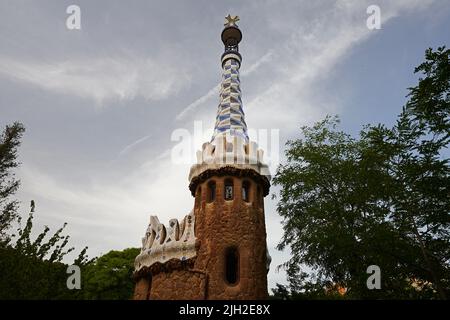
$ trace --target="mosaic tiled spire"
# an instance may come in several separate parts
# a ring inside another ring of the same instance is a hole
[[[239,72],[242,59],[238,49],[238,45],[242,38],[242,35],[236,23],[240,18],[236,16],[232,17],[228,14],[224,29],[222,32],[222,40],[225,46],[225,51],[221,57],[223,72],[220,93],[220,100],[217,112],[216,121],[212,141],[218,136],[228,134],[234,136],[239,136],[248,141],[247,126],[245,122],[241,96]]]

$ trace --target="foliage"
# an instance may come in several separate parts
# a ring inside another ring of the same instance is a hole
[[[52,300],[59,299],[76,299],[78,293],[77,290],[68,290],[66,286],[66,282],[68,275],[66,273],[67,265],[59,262],[50,262],[47,260],[41,260],[34,256],[25,256],[19,251],[12,247],[0,247],[0,268],[2,271],[0,274],[0,300],[11,299],[40,299],[48,299]]]
[[[134,269],[134,260],[141,250],[137,248],[129,248],[121,251],[111,251],[104,255],[98,258],[92,263],[87,266],[83,274],[82,294],[84,299],[101,299],[116,300],[131,299],[133,294],[134,286],[134,282],[132,276]]]
[[[14,248],[26,256],[35,257],[41,260],[46,260],[49,262],[61,262],[64,257],[75,249],[72,247],[66,250],[64,250],[68,243],[70,236],[61,234],[67,225],[67,222],[51,236],[48,240],[44,242],[50,230],[48,226],[45,226],[43,231],[37,236],[35,240],[31,240],[31,234],[33,223],[33,211],[31,211],[24,227],[19,227],[18,232],[18,238],[14,246]],[[87,262],[87,258],[85,255],[87,248],[86,246],[80,253],[78,257],[75,260],[76,264],[80,265]],[[21,220],[19,216],[19,225]]]
[[[0,271],[0,299],[73,299],[77,297],[78,292],[68,290],[66,284],[67,276],[67,265],[62,263],[63,258],[75,248],[66,249],[69,239],[68,235],[62,235],[66,223],[52,235],[48,237],[50,229],[46,226],[42,232],[33,241],[31,237],[33,229],[33,215],[35,208],[35,201],[31,200],[31,210],[24,227],[21,223],[21,217],[17,214],[18,201],[11,198],[19,187],[19,181],[15,179],[12,170],[18,167],[17,152],[20,145],[22,136],[25,129],[21,123],[15,123],[6,127],[0,138]],[[86,247],[79,254],[73,263],[82,267],[87,264]],[[13,222],[17,222],[19,226],[15,235],[7,232]]]
[[[15,179],[14,175],[11,170],[18,166],[17,157],[17,150],[21,142],[21,139],[25,129],[22,124],[17,122],[6,127],[0,137],[0,243],[6,243],[11,239],[6,232],[9,228],[11,224],[17,217],[17,213],[18,201],[10,198],[16,192],[19,187],[19,181]]]
[[[34,212],[36,208],[35,200],[31,200],[31,209],[24,226],[21,225],[22,220],[17,213],[18,202],[9,198],[17,191],[20,182],[15,179],[12,170],[18,166],[17,157],[17,152],[24,129],[22,125],[18,123],[6,127],[0,139],[0,271],[0,299],[128,299],[132,297],[134,283],[132,276],[134,260],[140,250],[132,248],[121,251],[113,251],[94,260],[88,260],[86,255],[87,247],[83,248],[73,263],[81,268],[81,274],[82,286],[80,290],[69,290],[66,285],[69,274],[66,273],[68,265],[63,263],[63,259],[75,249],[73,247],[67,248],[70,236],[62,235],[67,223],[51,234],[48,225],[32,240]],[[17,233],[11,236],[6,232],[14,221],[18,221]]]
[[[282,187],[277,210],[283,218],[284,234],[278,248],[283,249],[289,246],[292,252],[292,258],[282,266],[287,270],[291,295],[313,296],[334,293],[333,288],[346,288],[345,298],[447,298],[450,285],[450,205],[448,196],[450,192],[449,161],[444,155],[449,143],[450,79],[449,50],[440,47],[437,51],[427,50],[424,63],[414,70],[424,75],[417,86],[410,89],[409,99],[393,128],[388,128],[382,125],[364,127],[357,139],[337,129],[340,120],[329,117],[311,127],[302,127],[303,138],[288,142],[286,151],[287,163],[279,167],[273,182]],[[366,284],[367,277],[366,268],[373,263],[381,268],[382,290],[368,290]],[[315,272],[309,275],[302,272],[301,266],[307,266]],[[278,286],[276,293],[286,294]]]
[[[70,237],[61,235],[66,224],[45,241],[49,228],[45,227],[44,231],[40,233],[33,242],[30,238],[32,227],[33,213],[30,213],[25,226],[18,229],[19,238],[14,245],[0,246],[0,299],[104,299],[111,300],[130,299],[133,293],[134,283],[132,276],[134,269],[134,260],[140,250],[136,248],[129,248],[122,251],[112,251],[96,259],[88,260],[86,254],[87,246],[83,249],[72,264],[79,266],[81,271],[81,290],[69,290],[65,284],[70,274],[66,274],[68,265],[62,262],[63,257],[74,249],[64,250]]]
[[[69,275],[66,272],[68,266],[61,261],[67,254],[74,250],[74,248],[64,249],[68,244],[69,236],[65,236],[61,235],[66,225],[66,223],[45,241],[50,230],[46,225],[43,231],[33,241],[31,237],[33,222],[34,201],[32,208],[24,227],[20,225],[20,218],[19,216],[18,238],[15,243],[0,246],[0,270],[2,270],[0,277],[0,299],[76,299],[80,297],[80,292],[76,290],[69,290],[65,284]],[[73,263],[79,266],[83,269],[89,262],[86,255],[87,247],[85,247],[79,254]]]

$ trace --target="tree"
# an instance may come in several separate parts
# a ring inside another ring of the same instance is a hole
[[[419,79],[419,83],[416,87],[410,88],[409,100],[400,116],[396,126],[393,130],[396,139],[389,141],[396,146],[398,156],[392,164],[395,169],[393,173],[398,191],[394,196],[395,210],[396,214],[393,218],[396,226],[406,234],[409,239],[417,244],[420,248],[425,271],[430,277],[440,297],[445,299],[450,286],[449,271],[450,257],[450,200],[449,159],[445,157],[450,139],[450,50],[441,47],[435,51],[428,49],[425,55],[426,61],[416,68],[415,72],[421,72],[425,77]]]
[[[51,236],[46,240],[50,228],[46,225],[43,231],[38,235],[34,241],[31,239],[31,235],[33,224],[35,205],[34,201],[32,201],[30,212],[24,227],[20,226],[21,220],[20,216],[18,219],[19,225],[18,231],[18,238],[12,247],[19,251],[22,255],[36,258],[40,260],[45,260],[51,263],[54,262],[62,262],[62,258],[74,250],[74,247],[64,250],[68,244],[70,236],[68,235],[63,236],[62,233],[67,225],[67,222]],[[88,262],[86,254],[88,247],[85,247],[74,261],[74,264],[83,265]]]
[[[66,272],[68,265],[62,262],[63,258],[69,253],[73,251],[74,247],[64,250],[68,243],[69,236],[61,235],[66,225],[66,223],[52,235],[48,236],[50,229],[46,226],[42,232],[33,240],[31,238],[35,206],[33,200],[32,208],[26,222],[25,226],[20,225],[21,219],[19,216],[18,237],[16,241],[0,247],[0,288],[0,299],[76,299],[80,298],[80,292],[76,290],[72,291],[67,288],[66,283],[68,275]],[[79,254],[73,263],[84,269],[89,262],[86,255],[87,247],[85,247]]]
[[[367,126],[362,130],[359,137],[355,138],[337,129],[340,120],[329,117],[311,127],[302,127],[303,138],[288,142],[286,151],[287,163],[278,168],[274,181],[281,189],[277,210],[283,218],[284,235],[277,248],[281,250],[289,246],[293,257],[283,265],[287,270],[291,293],[330,292],[331,288],[345,288],[347,298],[446,298],[450,285],[450,244],[449,161],[444,154],[449,142],[450,80],[449,50],[440,47],[437,51],[427,50],[424,63],[414,70],[424,75],[417,86],[410,89],[409,99],[393,128],[388,128],[383,125]],[[371,265],[378,265],[382,272],[382,290],[368,290],[366,285],[367,269]],[[307,266],[315,272],[311,275],[305,275],[301,266]]]
[[[88,265],[83,273],[82,284],[82,294],[84,299],[99,299],[118,300],[131,299],[133,294],[134,286],[134,282],[132,276],[134,269],[134,260],[141,250],[137,248],[129,248],[121,251],[111,251],[104,255],[98,258],[92,263]]]
[[[25,130],[22,124],[17,122],[11,125],[7,125],[0,137],[0,243],[7,243],[10,238],[6,232],[9,228],[11,224],[17,217],[17,213],[18,201],[11,198],[19,187],[20,182],[16,180],[12,170],[18,166],[17,157],[17,150],[21,142],[22,136]]]
[[[77,298],[78,292],[68,290],[66,286],[67,273],[66,275],[67,266],[61,260],[75,248],[66,249],[69,239],[68,235],[62,235],[66,223],[52,235],[48,237],[50,229],[46,226],[42,232],[33,240],[32,238],[33,216],[35,209],[35,201],[31,200],[31,210],[24,226],[21,225],[21,217],[17,214],[18,201],[11,198],[18,189],[20,183],[15,177],[12,170],[18,167],[17,152],[20,145],[22,136],[25,129],[22,124],[16,122],[6,127],[0,138],[0,271],[0,299],[72,299]],[[74,261],[78,266],[83,267],[88,264],[85,247]],[[16,234],[10,235],[8,231],[15,220],[19,225]]]

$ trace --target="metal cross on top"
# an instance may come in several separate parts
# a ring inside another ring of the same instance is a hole
[[[229,26],[236,25],[236,23],[240,20],[239,17],[240,16],[234,16],[234,17],[229,14],[227,14],[229,15],[225,17],[226,21],[224,25],[225,26]]]

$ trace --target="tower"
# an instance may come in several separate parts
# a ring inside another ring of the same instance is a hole
[[[263,162],[263,151],[258,148],[256,143],[249,140],[242,104],[239,72],[242,60],[238,48],[243,35],[236,24],[239,18],[228,15],[221,36],[225,49],[221,57],[222,75],[220,98],[213,135],[211,141],[204,143],[201,150],[197,152],[197,162],[191,167],[189,175],[189,189],[194,198],[194,209],[180,222],[175,219],[170,220],[168,228],[161,224],[155,216],[150,216],[150,223],[142,243],[141,253],[135,258],[135,276],[136,280],[135,299],[263,299],[267,297],[267,274],[270,257],[267,250],[264,211],[264,197],[269,193],[270,179],[268,167]]]

